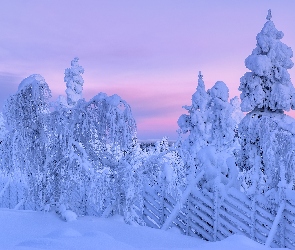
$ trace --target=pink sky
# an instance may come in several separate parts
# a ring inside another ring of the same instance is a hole
[[[238,90],[240,77],[247,71],[244,65],[245,58],[250,55],[256,44],[255,37],[266,21],[267,9],[272,8],[273,20],[277,28],[286,34],[282,41],[295,50],[295,0],[254,0],[240,1],[230,0],[183,1],[175,0],[123,1],[119,0],[89,1],[26,0],[20,1],[12,0],[1,3],[0,16],[0,28],[1,32],[0,43],[0,83],[1,87],[0,100],[1,106],[7,97],[15,92],[20,81],[31,74],[38,73],[44,77],[52,90],[54,98],[64,93],[65,85],[63,81],[64,69],[70,66],[70,61],[77,55],[80,59],[80,63],[84,68],[84,97],[88,100],[100,91],[111,95],[117,93],[130,104],[138,127],[138,138],[143,139],[158,139],[168,135],[170,139],[176,139],[177,119],[184,112],[183,105],[190,105],[192,95],[196,89],[198,70],[202,71],[207,90],[217,81],[222,79],[230,88],[230,97],[240,94]],[[295,82],[295,68],[288,71]]]

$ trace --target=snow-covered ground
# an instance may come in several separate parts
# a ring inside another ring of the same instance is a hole
[[[199,239],[182,235],[175,230],[164,231],[140,226],[132,226],[125,224],[120,216],[115,216],[107,219],[87,216],[81,217],[74,221],[68,222],[61,220],[59,216],[53,212],[48,213],[29,211],[21,211],[5,209],[0,209],[0,249],[56,249],[77,249],[81,250],[92,249],[182,249],[206,250],[223,249],[236,249],[240,250],[259,249],[265,249],[267,248],[243,236],[237,235],[228,238],[222,242],[209,243]]]

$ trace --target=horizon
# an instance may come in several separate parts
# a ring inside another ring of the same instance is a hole
[[[167,136],[169,141],[177,139],[177,121],[180,115],[186,113],[182,106],[191,104],[191,97],[196,90],[199,70],[203,73],[206,90],[212,87],[216,81],[224,81],[229,88],[230,98],[240,94],[238,88],[240,79],[247,70],[243,61],[250,55],[256,44],[256,36],[265,24],[268,9],[272,9],[272,19],[277,29],[283,31],[284,35],[282,42],[295,50],[295,33],[292,26],[295,22],[295,2],[285,1],[277,2],[273,0],[257,2],[253,0],[245,2],[221,1],[192,2],[180,3],[176,1],[150,1],[146,3],[139,3],[134,0],[123,3],[118,0],[105,2],[87,1],[65,1],[61,3],[57,0],[40,2],[35,0],[28,0],[17,4],[13,1],[3,3],[0,12],[0,22],[2,33],[0,41],[0,53],[2,60],[0,71],[0,82],[2,89],[0,96],[1,110],[5,99],[17,91],[18,86],[23,79],[33,74],[42,74],[49,86],[53,95],[52,102],[60,95],[65,95],[64,70],[70,67],[71,60],[76,56],[80,58],[79,64],[85,69],[83,97],[88,100],[101,91],[109,95],[118,94],[130,104],[136,122],[138,139],[143,141],[160,139]],[[294,86],[295,76],[295,66],[289,72]],[[295,117],[295,112],[288,112],[291,116]]]

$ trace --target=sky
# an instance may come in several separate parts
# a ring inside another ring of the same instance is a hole
[[[81,1],[71,0],[11,0],[2,1],[0,11],[0,110],[8,96],[15,93],[21,80],[32,74],[42,74],[49,86],[53,95],[52,102],[60,95],[65,95],[64,70],[69,67],[72,59],[77,56],[80,64],[85,68],[83,97],[88,100],[100,92],[119,95],[130,104],[137,126],[138,139],[160,139],[165,136],[172,140],[177,138],[177,121],[180,115],[187,112],[181,106],[191,105],[191,96],[196,91],[198,72],[202,71],[207,90],[217,81],[224,81],[229,88],[230,98],[241,94],[238,90],[240,78],[248,71],[243,62],[256,46],[256,37],[266,21],[267,10],[271,8],[274,22],[278,30],[284,31],[285,37],[281,40],[295,51],[295,0],[249,0],[245,1],[227,0],[150,0],[146,1],[132,0],[85,0]],[[295,67],[288,71],[295,85]],[[290,114],[295,117],[295,112]]]

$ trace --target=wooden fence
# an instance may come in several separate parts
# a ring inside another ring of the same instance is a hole
[[[217,185],[214,189],[210,191],[204,188],[200,189],[195,186],[191,189],[187,198],[182,204],[177,203],[170,195],[159,191],[161,187],[147,187],[145,191],[144,211],[143,214],[144,220],[149,227],[166,229],[170,227],[177,227],[182,233],[187,235],[201,238],[205,240],[212,241],[221,240],[233,234],[242,234],[260,243],[268,245],[272,247],[286,247],[291,249],[295,249],[295,190],[280,190],[284,195],[277,195],[277,200],[269,200],[263,195],[259,194],[248,196],[244,193],[234,188],[225,189],[222,185]],[[165,222],[169,221],[168,226]]]
[[[201,173],[198,179],[187,188],[179,202],[161,186],[145,186],[144,199],[143,219],[147,226],[160,229],[167,229],[170,227],[176,227],[184,234],[210,241],[218,241],[236,233],[244,235],[260,243],[268,245],[272,247],[286,247],[291,249],[295,249],[295,191],[279,188],[276,199],[268,199],[263,195],[259,194],[248,196],[244,193],[234,188],[227,189],[221,185],[217,185],[211,190],[199,187],[198,182],[202,178]],[[34,205],[28,202],[26,188],[23,183],[7,177],[0,180],[0,207],[16,209],[34,209]],[[99,216],[112,213],[109,211],[101,212],[96,209],[95,214]]]

